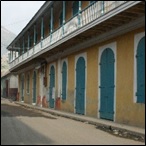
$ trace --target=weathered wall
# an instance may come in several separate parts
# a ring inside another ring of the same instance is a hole
[[[136,34],[144,31],[144,28],[138,30],[136,30],[129,33],[123,35],[117,38],[117,82],[116,101],[116,121],[118,122],[127,124],[132,125],[144,127],[145,125],[145,104],[134,103],[134,59],[134,35]]]

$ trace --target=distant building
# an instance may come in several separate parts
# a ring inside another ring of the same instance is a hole
[[[18,79],[17,75],[13,74],[9,72],[6,73],[6,74],[1,77],[1,96],[5,98],[10,98],[14,100],[16,100],[17,95],[18,91]]]
[[[93,117],[141,127],[145,127],[145,1],[46,1],[45,3],[20,33],[7,48],[10,52],[10,72],[17,72],[19,83],[19,100],[28,103],[45,107]]]

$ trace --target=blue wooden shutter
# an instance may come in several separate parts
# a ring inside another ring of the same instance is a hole
[[[66,62],[63,63],[62,72],[62,99],[65,100],[66,100],[66,92],[67,78],[67,67]]]
[[[33,81],[33,103],[36,103],[36,72],[34,70]]]
[[[24,75],[22,75],[21,78],[21,100],[24,101]]]
[[[137,93],[136,91],[137,101],[139,103],[145,103],[145,37],[143,37],[140,41],[138,45],[136,59],[137,57]]]
[[[85,61],[83,57],[80,57],[77,62],[76,71],[76,113],[80,114],[84,114],[85,112]]]
[[[53,65],[51,66],[50,75],[50,85],[49,98],[50,96],[49,104],[51,108],[54,108],[54,99],[52,98],[53,92],[53,87],[55,87],[55,69]]]
[[[100,88],[99,86],[100,90],[100,118],[111,120],[113,120],[114,110],[114,79],[114,55],[113,51],[109,48],[108,48],[104,50],[101,57],[100,68]]]

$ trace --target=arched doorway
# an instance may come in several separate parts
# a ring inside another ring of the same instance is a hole
[[[109,48],[106,48],[102,53],[100,63],[100,111],[99,109],[100,114],[100,118],[111,120],[113,120],[114,116],[114,87],[115,89],[114,80],[114,61],[115,63],[114,55],[113,51]]]
[[[85,61],[83,57],[81,57],[77,60],[76,69],[76,99],[75,103],[76,111],[77,114],[85,114]]]
[[[33,103],[36,103],[36,88],[37,84],[36,71],[34,71],[33,78]]]
[[[50,81],[49,94],[49,106],[50,108],[54,108],[54,104],[55,92],[55,69],[53,65],[52,65],[50,69]]]
[[[66,100],[66,94],[67,80],[67,65],[65,61],[63,62],[62,71],[62,100]]]

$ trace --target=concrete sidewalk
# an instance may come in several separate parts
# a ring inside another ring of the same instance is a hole
[[[115,123],[111,121],[99,119],[85,116],[81,115],[79,115],[71,113],[67,113],[65,112],[52,109],[40,107],[28,104],[21,102],[15,102],[15,103],[25,107],[41,111],[52,114],[53,115],[59,116],[72,119],[75,120],[88,123],[91,124],[96,125],[98,129],[100,129],[115,135],[118,136],[128,138],[145,142],[145,129],[140,128],[132,126],[129,126],[122,124]]]

